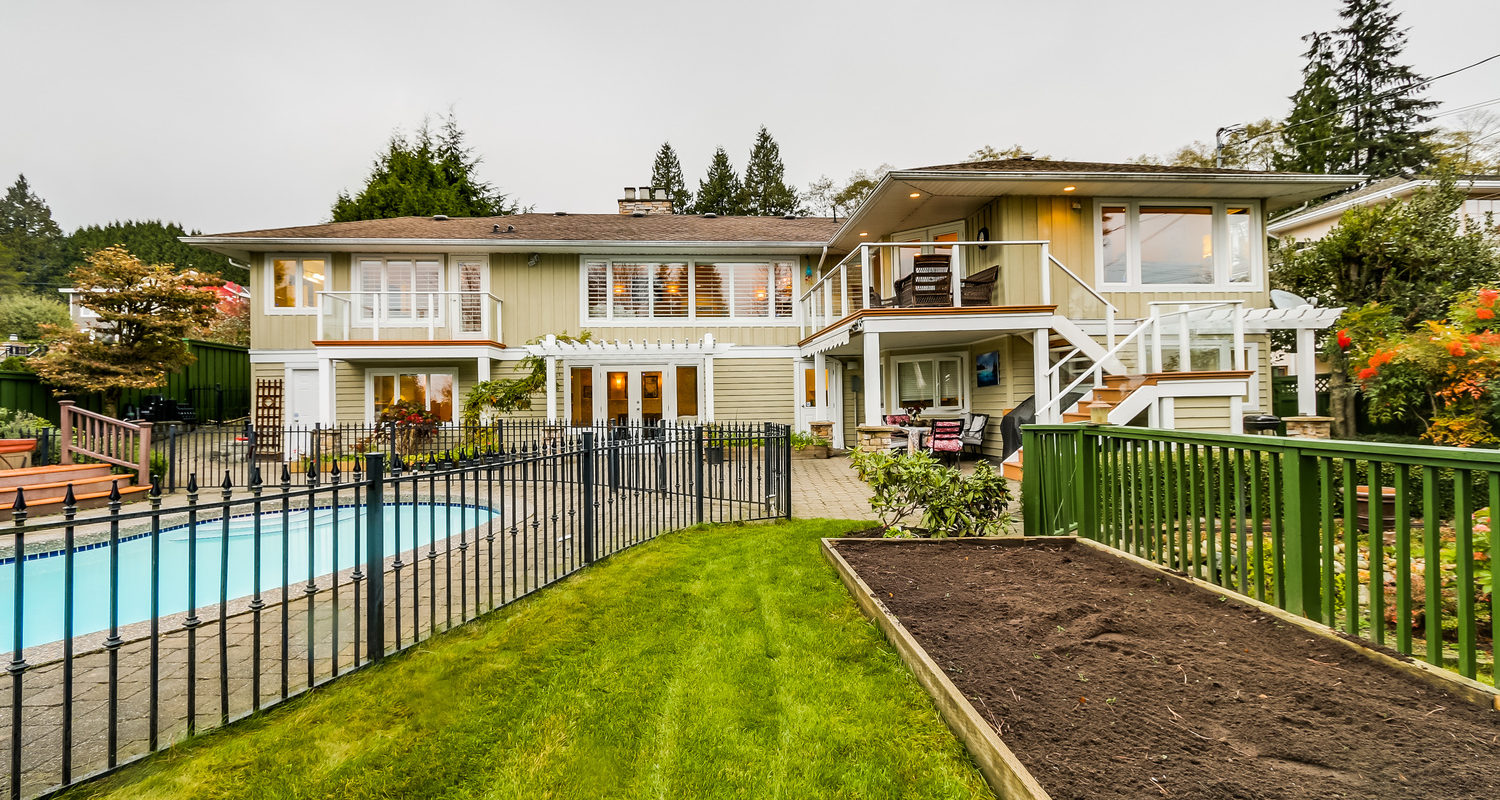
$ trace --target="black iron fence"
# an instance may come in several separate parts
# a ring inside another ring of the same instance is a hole
[[[41,795],[122,766],[204,729],[221,726],[292,697],[545,587],[590,563],[662,533],[702,522],[790,517],[790,427],[776,424],[549,430],[546,437],[418,452],[381,448],[311,455],[299,473],[289,461],[251,463],[244,481],[228,468],[187,475],[184,495],[165,495],[158,479],[145,503],[122,506],[117,492],[100,512],[80,512],[70,489],[60,516],[29,519],[24,494],[18,494],[0,568],[0,639],[11,646],[8,696],[0,698],[0,716],[10,727],[0,746],[0,761],[11,798]]]

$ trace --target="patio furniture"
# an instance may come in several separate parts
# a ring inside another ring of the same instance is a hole
[[[910,450],[911,445],[909,431],[905,426],[910,425],[910,416],[905,414],[885,414],[883,420],[886,425],[901,428],[900,433],[892,433],[889,440],[888,450]]]
[[[969,413],[964,417],[962,433],[960,437],[965,451],[978,456],[982,448],[984,434],[990,415]]]
[[[879,308],[894,307],[897,303],[897,297],[887,298],[883,298],[878,292],[875,287],[869,287],[867,308]]]
[[[951,455],[956,461],[960,456],[964,446],[962,439],[964,427],[964,420],[958,419],[934,420],[926,448],[936,455],[947,456]]]
[[[963,306],[986,306],[992,304],[993,290],[999,276],[999,266],[994,266],[963,279],[960,286],[961,302]]]
[[[914,255],[912,272],[896,281],[897,303],[901,307],[952,306],[950,258],[949,254]]]

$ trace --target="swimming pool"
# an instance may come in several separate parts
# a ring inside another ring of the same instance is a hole
[[[399,516],[402,551],[412,548],[414,529],[417,543],[442,542],[499,515],[489,508],[451,504],[410,503],[383,507],[386,556],[397,553],[396,530]],[[62,552],[25,560],[23,644],[28,647],[61,640],[64,629],[64,557]],[[283,546],[283,514],[279,509],[260,514],[261,564],[259,586],[262,592],[282,588],[282,554],[286,554],[288,582],[295,590],[306,583],[309,571],[309,510],[293,510],[286,512],[287,542]],[[74,636],[109,630],[110,549],[106,545],[74,550]],[[320,589],[330,584],[321,577],[355,566],[356,518],[364,509],[347,506],[312,510],[312,564]],[[145,621],[151,618],[151,536],[142,534],[119,543],[119,626]],[[188,577],[189,529],[184,525],[160,532],[159,615],[166,616],[189,610]],[[255,514],[229,519],[227,589],[231,601],[254,594]],[[216,518],[196,525],[196,608],[218,603],[224,528],[223,519]],[[15,562],[0,564],[0,650],[10,650],[14,639]],[[337,566],[334,562],[334,522],[337,516]],[[361,526],[359,544],[363,561],[364,532]]]

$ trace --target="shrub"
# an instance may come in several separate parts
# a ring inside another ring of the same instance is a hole
[[[0,438],[32,438],[42,429],[52,427],[51,423],[46,419],[24,410],[16,410],[0,408]]]
[[[856,472],[872,491],[870,502],[888,536],[915,533],[900,526],[907,517],[920,513],[920,528],[928,535],[935,537],[958,537],[991,535],[1001,532],[1009,522],[1008,508],[1010,500],[1008,483],[986,462],[979,462],[971,475],[964,476],[957,468],[944,466],[928,453],[895,453],[888,451],[855,451],[852,458]]]
[[[826,445],[826,441],[808,432],[796,431],[791,434],[791,444],[798,451],[811,447]]]
[[[24,341],[34,341],[42,337],[41,325],[52,325],[64,328],[72,328],[72,321],[66,304],[45,297],[19,294],[0,300],[0,340],[14,334]]]

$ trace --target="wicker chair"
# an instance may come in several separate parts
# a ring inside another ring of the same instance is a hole
[[[961,295],[962,306],[986,306],[992,303],[993,290],[999,276],[999,267],[995,266],[974,274],[962,280],[960,289]]]

